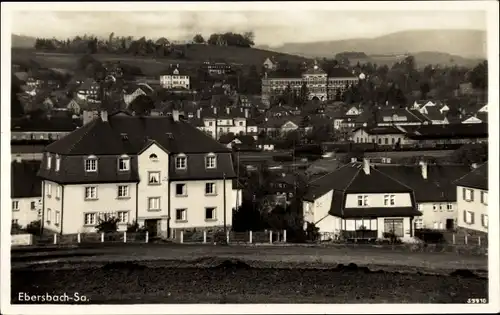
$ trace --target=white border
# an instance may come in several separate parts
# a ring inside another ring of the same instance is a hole
[[[487,11],[489,80],[489,116],[490,122],[489,167],[490,189],[494,191],[498,189],[498,124],[496,120],[498,116],[499,96],[498,92],[499,82],[498,76],[499,60],[499,18],[497,1],[443,1],[339,2],[328,1],[324,2],[226,2],[222,3],[212,2],[169,3],[135,2],[112,3],[106,2],[65,3],[33,2],[1,3],[2,52],[1,83],[2,87],[1,126],[1,174],[3,178],[1,193],[2,208],[1,215],[1,276],[1,309],[3,314],[75,314],[79,313],[94,314],[220,314],[245,313],[249,314],[292,313],[302,314],[323,313],[384,313],[388,314],[405,313],[471,313],[499,311],[499,227],[499,194],[490,193],[490,205],[494,211],[490,211],[489,248],[489,305],[446,304],[441,307],[431,304],[395,304],[390,306],[382,304],[341,304],[331,305],[291,304],[269,305],[262,304],[242,305],[159,305],[125,305],[121,306],[105,305],[78,306],[64,305],[55,306],[43,305],[10,305],[10,211],[10,185],[6,184],[10,182],[10,75],[11,61],[10,57],[11,27],[10,12],[15,10],[32,11],[79,11],[157,11],[162,10],[221,11],[261,10],[286,10],[290,11],[307,10],[371,10],[382,11],[395,10],[434,11],[438,10],[459,11]]]

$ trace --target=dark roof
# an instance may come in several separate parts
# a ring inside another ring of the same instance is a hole
[[[422,113],[424,116],[431,120],[444,120],[446,116],[442,113],[441,113],[440,109],[437,105],[435,106],[426,106],[425,109],[428,112],[426,113]]]
[[[28,161],[24,160],[19,162],[15,161],[11,163],[11,198],[18,198],[41,197],[41,179],[37,175],[38,169],[39,171],[41,161],[33,160]]]
[[[422,178],[422,165],[400,165],[383,164],[375,166],[382,172],[412,188],[415,194],[415,198],[417,202],[456,202],[457,198],[456,193],[456,186],[453,182],[469,172],[469,167],[462,165],[427,165],[427,179]]]
[[[483,123],[473,124],[463,124],[457,123],[459,124],[428,125],[424,125],[420,126],[407,134],[410,139],[426,139],[449,138],[488,138],[488,124]],[[406,125],[404,128],[406,129]]]
[[[81,119],[73,119],[70,117],[52,117],[49,119],[28,119],[30,118],[12,119],[11,122],[11,132],[32,132],[34,131],[39,132],[70,132],[83,125]]]
[[[329,78],[342,78],[346,77],[351,78],[355,78],[357,77],[348,70],[348,69],[341,67],[336,67],[329,70],[328,75]]]
[[[488,162],[486,162],[481,165],[469,173],[462,177],[458,179],[455,183],[457,186],[461,186],[480,189],[484,190],[488,190]]]
[[[399,117],[406,117],[405,123],[417,123],[430,122],[430,120],[421,114],[418,110],[414,110],[406,108],[382,108],[374,112],[369,111],[365,111],[360,115],[358,117],[357,122],[366,122],[372,120],[374,117],[378,123],[393,123],[392,118],[395,114]],[[390,117],[391,119],[387,121],[384,120],[384,117]],[[394,121],[396,123],[398,122]]]
[[[47,151],[64,155],[87,155],[91,154],[98,155],[136,154],[143,149],[149,140],[154,140],[171,153],[197,153],[220,152],[229,152],[226,148],[213,139],[184,120],[174,121],[171,117],[161,116],[152,116],[142,117],[123,114],[109,115],[108,122],[98,118],[63,138],[53,143],[46,148]],[[127,139],[123,139],[122,135],[127,135]]]

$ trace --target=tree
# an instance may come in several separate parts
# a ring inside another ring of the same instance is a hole
[[[428,82],[424,82],[420,84],[420,88],[421,96],[422,99],[426,99],[427,95],[428,94],[430,90],[430,86]]]
[[[117,231],[117,225],[120,220],[117,218],[113,216],[105,216],[102,220],[100,217],[96,228],[96,230],[101,233],[112,233]]]
[[[144,115],[148,115],[155,106],[153,101],[152,98],[146,95],[143,94],[138,96],[130,103],[129,108],[131,110],[137,115],[143,116]]]
[[[451,157],[451,160],[456,163],[468,165],[472,165],[474,163],[485,163],[488,159],[488,145],[483,143],[479,143],[477,144],[466,144],[460,147],[458,150],[454,151]]]
[[[298,102],[299,102],[300,105],[304,105],[307,103],[309,96],[309,90],[306,83],[304,82],[301,87],[300,89]]]
[[[480,90],[486,91],[488,86],[488,63],[487,61],[483,61],[483,62],[479,64],[475,67],[472,70],[469,75],[469,81],[472,85],[475,88],[482,89]]]
[[[196,34],[193,38],[193,42],[198,44],[202,44],[205,43],[205,40],[201,34]]]
[[[18,94],[22,92],[21,88],[21,84],[17,78],[13,75],[12,74],[11,89],[11,117],[15,118],[24,116],[24,109],[19,99]]]

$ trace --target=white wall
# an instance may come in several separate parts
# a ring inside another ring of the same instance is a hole
[[[477,189],[473,189],[473,200],[469,201],[465,200],[463,194],[463,186],[457,186],[457,224],[459,227],[486,233],[488,232],[488,228],[482,225],[482,215],[488,215],[488,205],[481,202],[481,190]],[[464,211],[470,211],[474,213],[474,223],[471,224],[464,221]]]
[[[446,220],[450,219],[454,220],[454,225],[456,225],[457,215],[457,202],[443,203],[437,203],[427,202],[425,203],[418,203],[418,210],[424,214],[420,217],[415,217],[415,220],[421,219],[423,224],[422,228],[437,229],[446,229]],[[448,205],[450,205],[452,209],[448,209]]]
[[[411,207],[412,203],[410,193],[384,193],[380,194],[347,194],[346,199],[345,208],[365,208],[358,206],[358,196],[363,195],[368,196],[368,207],[383,207],[387,208],[394,207]],[[392,205],[384,205],[384,195],[391,195],[395,196],[395,204],[391,206]]]
[[[44,180],[42,182],[44,186],[42,191],[43,195],[42,197],[43,201],[43,220],[44,220],[43,224],[44,228],[50,230],[60,232],[60,224],[57,225],[55,221],[57,211],[61,212],[62,206],[62,187],[58,184],[54,182]],[[57,187],[61,187],[61,195],[58,199],[56,196],[57,192]],[[51,209],[50,213],[48,213],[48,209]],[[51,191],[49,193],[49,186],[51,187],[50,189]],[[45,168],[45,165],[40,166]],[[83,200],[83,193],[81,197]],[[72,201],[75,202],[76,200]]]
[[[170,183],[171,191],[171,227],[175,229],[182,228],[199,228],[206,227],[223,226],[224,220],[224,205],[223,180],[207,180],[205,181],[176,181]],[[232,188],[232,180],[226,180],[226,223],[228,226],[232,225],[232,210],[236,205],[236,192]],[[215,220],[205,220],[205,207],[216,207],[216,216]],[[176,184],[181,183],[186,184],[187,192],[187,196],[176,196]],[[205,195],[205,183],[215,183],[216,187],[216,195]],[[186,209],[186,221],[176,221],[176,209]]]
[[[17,220],[17,222],[22,228],[26,228],[27,225],[34,221],[38,221],[41,217],[41,211],[39,217],[39,210],[41,210],[41,199],[41,195],[40,197],[20,198],[15,198],[11,199],[12,202],[17,201],[19,210],[12,209],[12,220]],[[34,202],[35,207],[32,211],[31,206],[32,202]]]

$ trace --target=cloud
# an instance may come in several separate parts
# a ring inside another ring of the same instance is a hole
[[[158,12],[102,11],[91,12],[87,11],[13,11],[12,33],[41,37],[67,38],[80,34],[90,34],[106,37],[112,32],[120,36],[146,37],[153,38],[165,37],[173,40],[192,38],[197,32],[207,37],[212,33],[230,31],[237,32],[254,31],[257,44],[276,46],[288,42],[307,42],[378,36],[409,29],[486,29],[485,11],[310,11],[297,11],[162,11]]]

